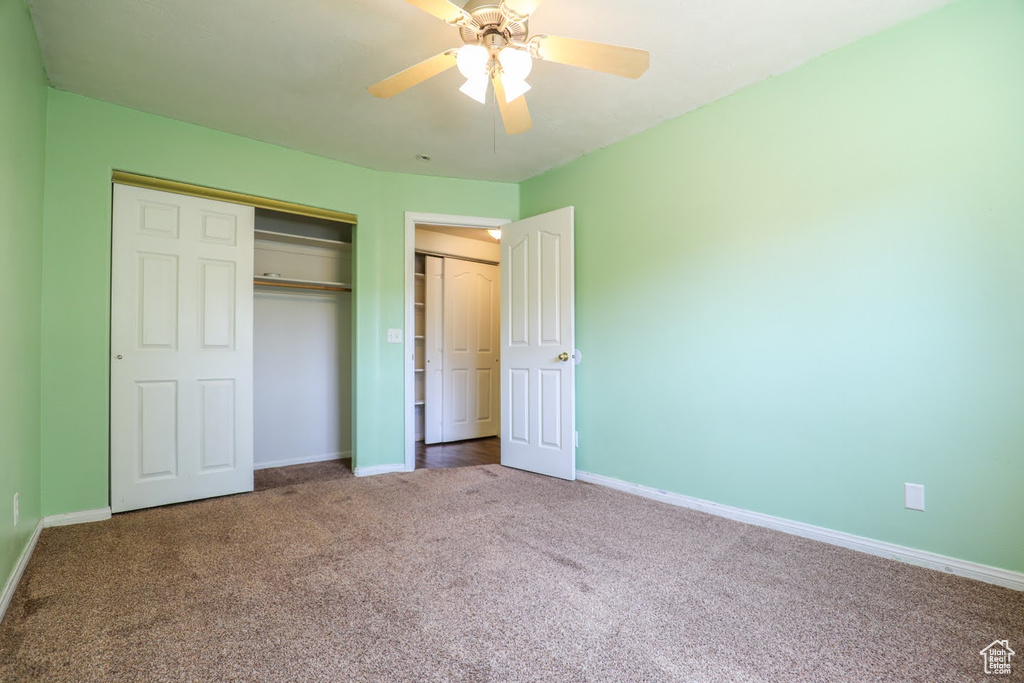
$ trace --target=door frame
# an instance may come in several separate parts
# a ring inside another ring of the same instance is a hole
[[[413,471],[415,467],[415,385],[414,381],[415,329],[415,225],[487,229],[495,229],[513,221],[512,219],[413,212],[405,212],[405,329],[403,349],[404,354],[405,388],[404,392],[405,410],[405,450],[404,467],[405,471]]]

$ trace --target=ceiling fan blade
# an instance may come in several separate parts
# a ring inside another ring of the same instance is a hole
[[[456,65],[456,56],[454,51],[447,51],[417,64],[368,88],[369,93],[378,98],[389,98],[449,69]]]
[[[492,78],[495,97],[499,107],[506,133],[511,135],[524,133],[532,127],[532,122],[524,94],[509,103],[505,102],[505,93],[500,73],[496,72]]]
[[[504,0],[504,6],[520,17],[528,17],[532,15],[540,4],[542,0]]]
[[[467,16],[466,12],[460,7],[447,0],[405,0],[410,4],[448,23],[453,23]]]
[[[541,36],[538,42],[538,56],[542,59],[559,63],[631,78],[638,78],[649,68],[649,52],[642,50],[577,39],[552,36]]]

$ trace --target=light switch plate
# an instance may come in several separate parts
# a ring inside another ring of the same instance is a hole
[[[389,328],[387,331],[387,343],[402,343],[402,330],[399,328]]]
[[[924,485],[917,484],[905,483],[905,507],[908,509],[923,511],[925,510],[925,500]]]

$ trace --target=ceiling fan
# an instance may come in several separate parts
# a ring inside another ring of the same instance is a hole
[[[463,8],[447,0],[405,0],[411,4],[458,28],[464,44],[423,61],[370,87],[369,92],[378,98],[389,98],[456,66],[467,80],[460,90],[477,101],[485,103],[489,83],[492,85],[507,134],[523,133],[533,126],[524,95],[530,88],[525,79],[530,73],[534,58],[632,78],[640,77],[649,67],[649,55],[647,51],[577,39],[542,35],[529,36],[528,20],[542,0],[472,0]]]

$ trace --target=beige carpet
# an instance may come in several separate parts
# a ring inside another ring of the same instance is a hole
[[[1024,660],[1024,595],[579,483],[564,482],[490,465],[358,479],[346,476],[276,486],[260,492],[115,516],[108,522],[45,530],[0,632],[0,681],[85,681],[950,681],[1021,680],[1024,661],[1016,662],[1013,678],[984,676],[978,651],[996,638],[1007,639]]]
[[[351,466],[351,459],[339,460],[304,464],[258,470],[254,471],[254,489],[258,491],[289,486],[311,482],[353,477]]]

